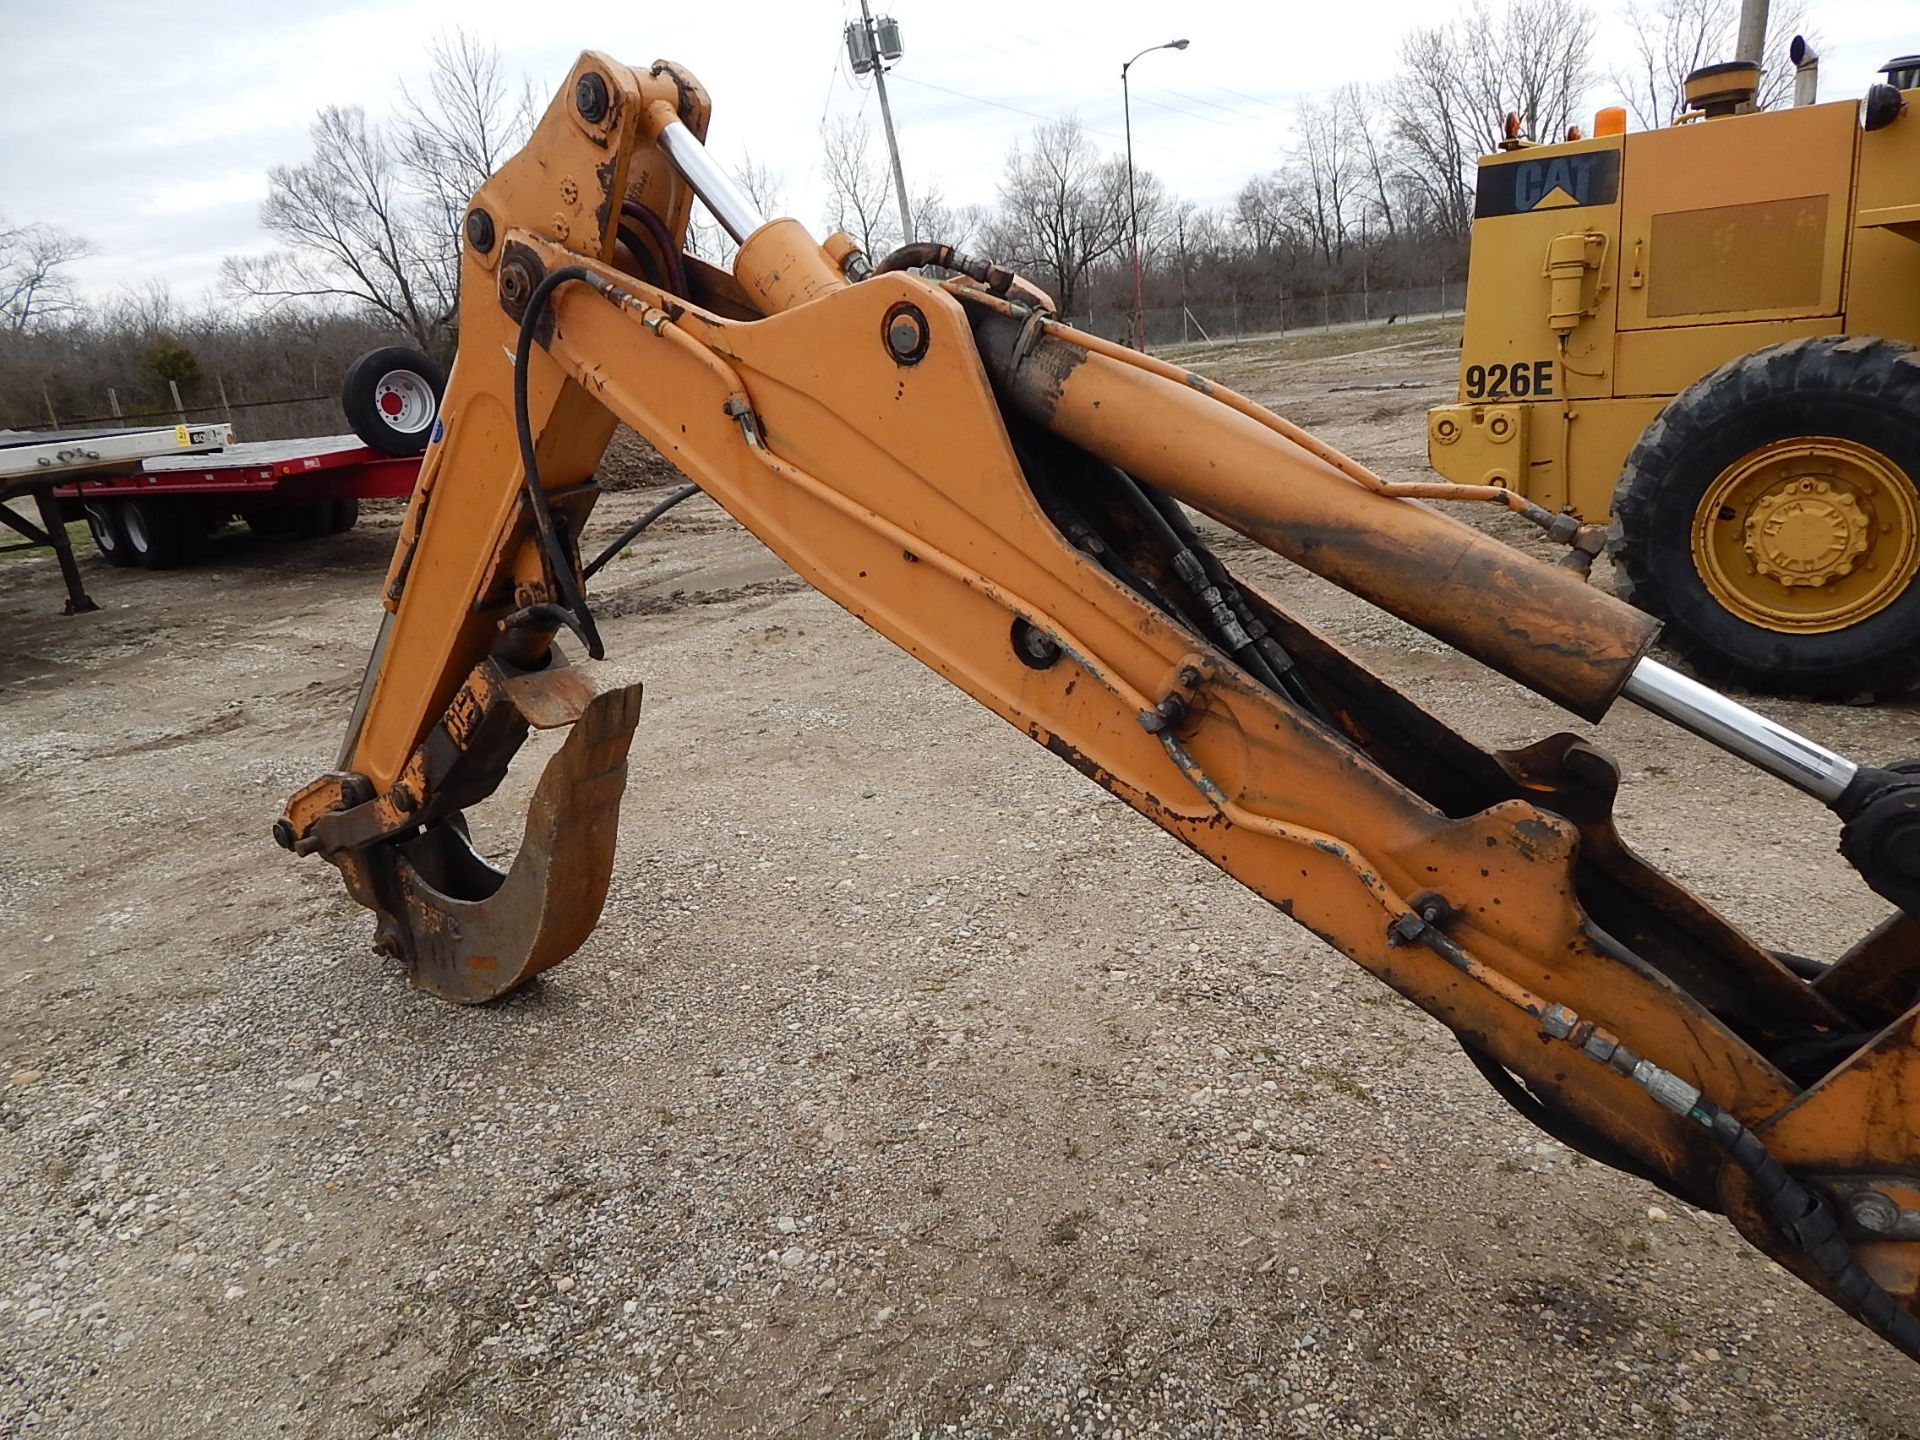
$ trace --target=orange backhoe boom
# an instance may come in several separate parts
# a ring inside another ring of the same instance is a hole
[[[1920,950],[1907,908],[1919,892],[1911,781],[1836,756],[1644,658],[1655,628],[1645,615],[1414,500],[1280,418],[1187,372],[1081,334],[1053,319],[1044,296],[1002,269],[927,245],[875,268],[841,235],[819,245],[793,220],[762,221],[700,149],[709,103],[693,77],[664,62],[642,72],[587,53],[525,148],[477,193],[465,225],[460,353],[385,587],[385,618],[338,767],[297,793],[276,830],[284,845],[334,862],[416,984],[455,1001],[489,1000],[572,953],[590,933],[606,891],[639,687],[601,691],[552,642],[563,628],[600,652],[578,556],[596,468],[616,420],[629,424],[811,584],[1448,1025],[1500,1093],[1560,1139],[1733,1220],[1750,1240],[1920,1357]],[[1627,849],[1612,827],[1613,764],[1571,734],[1502,754],[1476,748],[1223,569],[1180,505],[1184,501],[1591,719],[1626,694],[1824,799],[1844,818],[1843,849],[1902,913],[1829,968],[1794,970]],[[529,727],[572,727],[539,787],[520,856],[504,877],[472,854],[460,812],[493,791]],[[696,194],[741,242],[731,275],[681,251]],[[957,278],[940,283],[903,267],[935,255]]]

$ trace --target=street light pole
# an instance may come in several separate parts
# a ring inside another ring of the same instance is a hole
[[[1130,227],[1130,246],[1135,295],[1133,322],[1135,348],[1145,351],[1144,332],[1143,283],[1139,246],[1138,221],[1130,122],[1130,98],[1128,75],[1131,66],[1146,54],[1163,49],[1185,50],[1190,42],[1183,38],[1144,48],[1123,64],[1121,71],[1123,90],[1123,114],[1125,131]]]

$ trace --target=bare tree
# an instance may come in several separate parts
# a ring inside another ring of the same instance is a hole
[[[732,168],[731,173],[734,180],[763,216],[770,218],[780,215],[785,208],[784,179],[782,174],[755,160],[751,153],[745,153],[739,163]]]
[[[1402,148],[1404,175],[1408,185],[1447,235],[1465,239],[1472,215],[1471,178],[1473,164],[1480,151],[1476,138],[1471,97],[1456,71],[1453,39],[1447,29],[1437,28],[1413,32],[1402,45],[1403,70],[1390,98],[1395,137]]]
[[[1027,146],[1016,145],[1009,153],[1000,187],[1000,207],[991,228],[991,248],[997,256],[1049,284],[1062,313],[1071,315],[1087,272],[1102,260],[1125,251],[1130,237],[1127,178],[1123,160],[1102,157],[1076,118],[1070,115],[1036,127]],[[1136,189],[1141,193],[1142,234],[1160,206],[1159,191],[1151,176],[1136,171]]]
[[[1595,21],[1581,0],[1509,0],[1498,14],[1481,0],[1464,16],[1446,25],[1414,31],[1402,44],[1403,71],[1390,94],[1395,136],[1404,148],[1406,180],[1452,235],[1464,237],[1471,217],[1473,164],[1479,156],[1492,152],[1503,137],[1504,116],[1516,114],[1524,134],[1559,140],[1576,118],[1590,79]]]
[[[313,157],[302,165],[272,167],[261,225],[286,247],[268,256],[229,258],[222,270],[231,285],[245,294],[270,302],[305,299],[354,301],[381,312],[424,348],[431,348],[452,322],[452,306],[434,244],[432,216],[422,217],[405,188],[403,169],[385,132],[368,122],[360,107],[324,108],[312,127]]]
[[[222,267],[229,290],[275,305],[298,301],[360,304],[383,316],[425,349],[443,349],[457,324],[461,227],[470,197],[526,137],[533,119],[525,90],[516,100],[496,52],[458,30],[431,47],[434,64],[425,95],[406,94],[399,115],[387,125],[372,123],[358,107],[326,107],[311,126],[312,155],[305,163],[273,167],[260,222],[283,246],[268,256],[232,257]]]
[[[1647,129],[1671,125],[1684,110],[1683,80],[1696,68],[1733,59],[1739,18],[1739,0],[1660,0],[1649,10],[1630,0],[1624,12],[1633,36],[1633,61],[1628,69],[1615,71],[1612,78],[1624,93],[1636,122]],[[1770,7],[1761,61],[1764,68],[1758,103],[1768,109],[1790,100],[1795,72],[1785,59],[1790,36],[1807,31],[1807,10],[1802,0],[1782,0]]]
[[[1361,157],[1346,91],[1339,91],[1327,103],[1303,98],[1296,113],[1296,141],[1290,152],[1289,165],[1294,181],[1286,197],[1322,259],[1332,265],[1344,256],[1349,226],[1355,219],[1362,176]]]
[[[1518,114],[1523,134],[1546,141],[1560,140],[1578,118],[1592,74],[1591,60],[1596,23],[1584,0],[1509,0],[1503,13],[1496,16],[1483,0],[1478,0],[1467,21],[1482,39],[1465,49],[1477,62],[1473,75],[1483,154],[1492,150],[1501,138],[1505,114]]]
[[[909,196],[916,239],[942,242],[962,252],[984,235],[988,219],[988,211],[980,205],[951,206],[947,202],[938,181],[929,181],[920,192]]]
[[[420,219],[430,248],[421,260],[438,268],[433,288],[457,301],[461,227],[472,196],[528,137],[538,114],[530,87],[523,83],[516,97],[505,73],[499,52],[460,29],[434,39],[428,53],[433,63],[424,97],[403,88],[403,103],[392,128],[393,150],[424,212]],[[444,243],[431,244],[436,232]]]
[[[1277,171],[1250,177],[1236,197],[1233,214],[1234,226],[1249,250],[1263,259],[1279,252],[1290,252],[1298,248],[1298,235],[1294,218],[1297,213],[1289,181]]]
[[[1361,167],[1367,202],[1390,238],[1397,234],[1395,192],[1397,171],[1390,136],[1386,131],[1390,121],[1371,93],[1356,83],[1341,89],[1335,102],[1346,106],[1356,163]]]
[[[90,243],[76,234],[47,224],[10,225],[0,217],[0,327],[17,334],[75,312],[80,304],[66,269],[72,262],[95,253]]]
[[[888,170],[873,149],[870,130],[857,118],[840,117],[822,130],[822,168],[829,196],[826,222],[829,229],[847,232],[869,256],[883,254],[899,243],[898,219],[889,212],[894,202]]]

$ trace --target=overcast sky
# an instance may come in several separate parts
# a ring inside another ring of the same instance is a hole
[[[379,117],[424,76],[426,43],[457,25],[500,48],[507,65],[550,92],[581,49],[599,49],[635,66],[670,57],[699,74],[715,99],[710,145],[730,164],[745,151],[780,175],[786,210],[818,227],[824,196],[813,154],[823,115],[877,113],[870,80],[855,80],[843,61],[841,25],[858,0],[712,0],[668,9],[628,0],[305,0],[0,0],[0,212],[16,222],[45,221],[85,235],[99,251],[76,272],[91,294],[160,279],[190,303],[212,285],[222,256],[270,248],[256,218],[270,165],[304,159],[311,116],[326,103],[361,105]],[[1183,35],[1192,47],[1147,56],[1133,71],[1135,160],[1200,204],[1228,200],[1250,173],[1274,165],[1287,139],[1287,108],[1298,95],[1391,74],[1402,35],[1465,7],[1442,0],[1348,0],[1344,3],[1167,5],[1135,0],[1028,0],[986,7],[899,0],[876,6],[900,19],[906,52],[889,81],[910,189],[935,178],[951,204],[991,201],[1000,157],[1039,120],[1071,110],[1115,152],[1121,149],[1120,63],[1139,48]],[[1822,38],[1822,98],[1859,96],[1888,58],[1920,50],[1920,4],[1913,0],[1811,0],[1812,27]],[[1629,39],[1616,0],[1600,0],[1602,73],[1624,56]],[[1613,86],[1601,82],[1592,102],[1609,103]]]

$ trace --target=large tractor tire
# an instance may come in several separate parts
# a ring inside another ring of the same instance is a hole
[[[1635,444],[1614,495],[1610,542],[1620,596],[1662,620],[1665,646],[1702,676],[1769,692],[1848,699],[1900,693],[1920,683],[1920,353],[1887,340],[1818,337],[1767,347],[1725,365],[1676,396]]]
[[[447,378],[442,368],[424,353],[405,347],[385,347],[365,353],[349,365],[343,378],[341,401],[347,419],[355,434],[369,446],[392,457],[422,454],[430,441]]]

